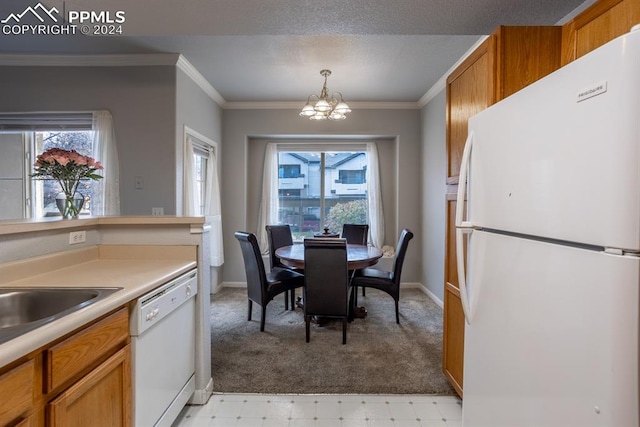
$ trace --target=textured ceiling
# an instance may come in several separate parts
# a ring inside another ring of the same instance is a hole
[[[354,0],[350,1],[268,0],[185,0],[179,1],[137,0],[40,0],[43,5],[63,10],[108,11],[114,16],[116,11],[125,11],[122,36],[89,37],[85,36],[0,35],[0,53],[95,54],[170,52],[181,53],[228,102],[247,102],[304,101],[309,94],[320,92],[322,81],[319,71],[326,67],[334,71],[328,82],[330,91],[341,91],[347,101],[378,102],[417,102],[425,93],[481,36],[489,33],[499,25],[553,25],[594,1],[579,0]],[[37,0],[1,0],[0,19],[37,4]]]

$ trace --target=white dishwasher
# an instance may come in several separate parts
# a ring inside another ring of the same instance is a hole
[[[194,269],[139,298],[132,311],[130,332],[132,349],[132,378],[134,419],[136,427],[170,426],[176,418],[195,390],[195,296],[197,292],[197,270]]]

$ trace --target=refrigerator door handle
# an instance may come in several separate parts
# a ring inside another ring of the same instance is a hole
[[[461,301],[463,310],[467,324],[471,325],[472,314],[468,295],[465,271],[464,244],[464,235],[473,233],[473,227],[470,221],[464,221],[463,217],[467,187],[467,179],[471,150],[473,143],[473,131],[469,131],[462,156],[458,184],[456,207],[456,217],[455,221],[456,229],[456,247],[457,269]]]
[[[464,221],[464,202],[466,198],[467,186],[468,186],[467,181],[471,149],[473,144],[473,131],[469,131],[465,144],[462,156],[458,182],[455,224],[456,228],[472,228],[472,224],[468,221]]]

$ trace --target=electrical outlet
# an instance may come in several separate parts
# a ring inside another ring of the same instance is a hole
[[[70,232],[69,237],[69,244],[75,244],[84,243],[86,240],[86,232],[84,231],[76,231],[74,232]]]
[[[155,216],[160,216],[164,215],[164,208],[162,207],[153,207],[152,210],[152,215]]]

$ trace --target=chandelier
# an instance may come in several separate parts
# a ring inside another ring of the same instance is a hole
[[[311,120],[344,120],[347,113],[351,112],[350,108],[344,100],[340,92],[336,92],[329,97],[327,87],[327,77],[332,73],[327,68],[319,72],[324,78],[324,82],[320,96],[313,94],[309,96],[306,104],[302,109],[299,115],[303,117],[307,117]]]

